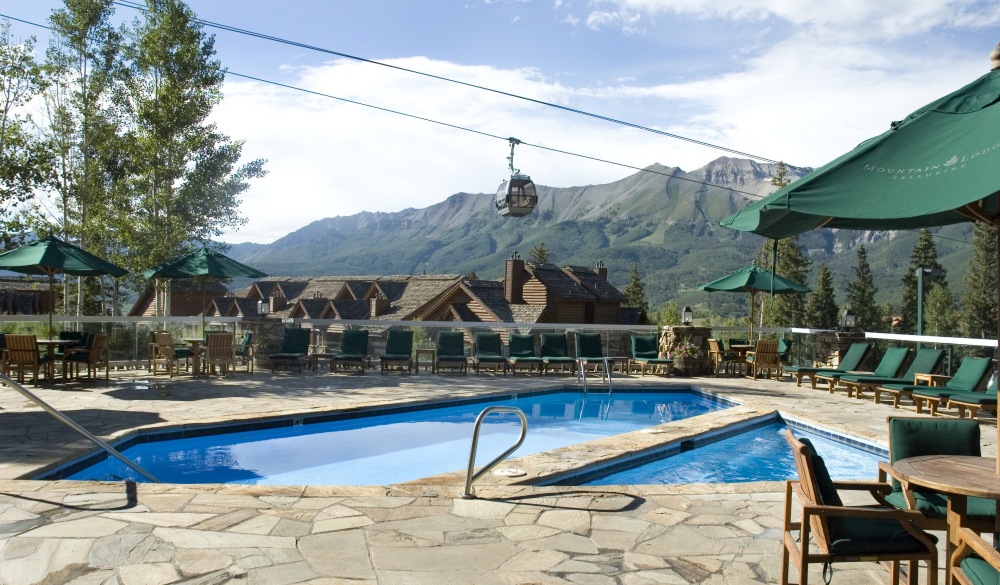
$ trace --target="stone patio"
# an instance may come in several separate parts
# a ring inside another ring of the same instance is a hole
[[[458,472],[394,486],[260,486],[140,484],[25,480],[91,448],[66,427],[12,390],[0,393],[0,584],[113,584],[130,585],[251,583],[256,584],[545,584],[778,583],[783,483],[773,482],[671,486],[534,487],[512,483],[554,477],[568,469],[776,411],[788,417],[885,444],[885,416],[911,413],[781,381],[703,378],[686,380],[634,376],[615,381],[620,386],[693,385],[738,401],[741,406],[704,417],[662,425],[656,433],[635,433],[505,462],[528,472],[528,479],[487,475],[476,487],[477,499],[461,499],[464,474]],[[576,385],[568,376],[313,374],[242,373],[224,378],[152,377],[141,371],[113,372],[111,383],[42,386],[36,394],[105,440],[126,435],[136,428],[171,427],[312,414],[345,408]],[[876,565],[838,565],[834,579],[838,585],[887,582],[887,573]],[[988,424],[983,432],[985,454],[995,454],[996,429]]]

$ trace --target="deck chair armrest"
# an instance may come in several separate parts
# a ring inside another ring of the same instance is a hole
[[[1000,568],[1000,552],[993,548],[993,546],[972,529],[967,527],[958,528],[959,547],[954,552],[951,561],[951,566],[957,566],[961,559],[976,554],[995,568]]]
[[[898,481],[904,481],[898,475],[896,471],[889,462],[881,461],[878,464],[878,477],[879,481],[886,481],[886,479],[890,477]]]
[[[904,510],[896,508],[888,508],[880,506],[839,506],[803,504],[803,521],[809,515],[820,515],[830,517],[846,517],[893,520],[897,520],[905,522],[920,522],[926,518],[923,514],[914,510]]]
[[[861,480],[837,480],[833,482],[835,488],[839,490],[845,490],[868,491],[872,493],[886,494],[891,492],[892,488],[890,484],[880,479],[879,481]]]

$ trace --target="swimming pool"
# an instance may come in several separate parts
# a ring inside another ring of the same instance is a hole
[[[516,406],[528,416],[529,436],[514,456],[521,456],[629,432],[734,406],[733,402],[705,393],[680,388],[673,391],[639,391],[617,392],[612,395],[563,391],[484,399],[337,413],[293,421],[271,421],[271,428],[246,428],[220,427],[139,435],[116,446],[122,453],[165,483],[228,483],[273,485],[382,485],[405,482],[465,468],[475,417],[488,405]],[[107,459],[100,452],[48,475],[42,479],[121,480],[141,481],[140,477],[115,459]],[[514,414],[497,414],[486,418],[481,433],[476,465],[482,465],[515,442],[520,426]]]
[[[887,453],[883,449],[854,440],[852,445],[836,438],[832,434],[791,421],[786,422],[778,417],[777,421],[761,426],[751,427],[743,432],[678,453],[616,471],[593,471],[560,481],[560,485],[625,485],[715,483],[734,483],[758,481],[781,481],[798,478],[793,455],[784,436],[785,429],[791,428],[797,436],[810,438],[834,479],[848,480],[869,479],[877,477],[878,461],[887,461]]]

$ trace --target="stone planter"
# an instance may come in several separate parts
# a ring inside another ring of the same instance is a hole
[[[700,376],[707,373],[706,365],[703,359],[699,358],[675,358],[673,365],[673,372],[675,376],[692,377]]]

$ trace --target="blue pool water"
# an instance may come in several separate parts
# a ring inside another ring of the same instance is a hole
[[[575,485],[614,485],[716,483],[733,483],[759,481],[781,481],[798,478],[792,453],[783,432],[789,427],[783,422],[777,422],[677,454],[587,481],[560,482]],[[818,454],[822,456],[833,478],[842,480],[871,479],[877,477],[877,462],[888,460],[884,456],[852,446],[800,428],[793,428],[793,432],[799,437],[807,437],[813,442]]]
[[[730,404],[695,392],[674,392],[617,392],[613,395],[564,392],[523,396],[511,399],[422,409],[273,428],[163,440],[147,436],[132,446],[121,446],[122,453],[162,481],[172,483],[229,483],[275,485],[381,485],[403,482],[463,469],[467,464],[474,420],[487,405],[517,406],[528,416],[529,437],[513,456],[522,456],[631,431],[727,408]],[[485,464],[516,441],[521,424],[515,414],[500,413],[488,416],[480,432],[477,465]],[[84,480],[142,480],[138,475],[115,459],[107,459],[65,477]]]

